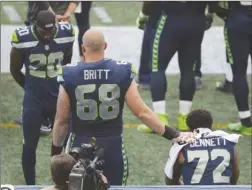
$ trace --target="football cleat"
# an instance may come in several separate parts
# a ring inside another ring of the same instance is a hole
[[[248,127],[243,126],[240,122],[236,123],[232,123],[228,125],[228,128],[233,131],[241,133],[241,134],[251,136],[252,134],[252,126]]]
[[[49,135],[51,132],[52,131],[51,124],[47,125],[49,126],[41,125],[40,130],[40,134],[43,135]]]
[[[155,132],[151,130],[153,129],[151,129],[147,126],[143,124],[142,124],[138,126],[137,129],[138,131],[146,133],[152,133]],[[168,125],[168,123],[167,114],[162,114],[156,113],[156,114],[163,124]]]
[[[52,126],[49,120],[50,119],[45,119],[43,122],[43,123],[40,128],[40,134],[43,135],[49,135],[50,134],[52,130]]]
[[[230,82],[227,80],[226,80],[223,82],[218,81],[220,82],[216,82],[216,89],[222,92],[227,93],[232,93],[233,89],[232,88],[232,82]]]
[[[179,114],[177,121],[177,127],[179,131],[189,131],[189,127],[187,126],[186,121],[187,115]]]
[[[197,76],[195,76],[194,80],[195,78],[195,86],[197,90],[201,89],[203,87],[203,83],[202,82],[201,77]]]

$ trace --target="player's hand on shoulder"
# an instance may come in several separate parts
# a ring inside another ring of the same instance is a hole
[[[176,142],[179,144],[188,143],[193,143],[197,138],[197,133],[195,132],[180,132],[180,133],[179,137],[176,138],[171,141]]]

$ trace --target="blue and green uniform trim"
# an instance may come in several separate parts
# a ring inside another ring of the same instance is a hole
[[[157,72],[159,70],[158,66],[159,68],[159,46],[161,35],[163,31],[166,21],[167,17],[168,16],[163,14],[160,18],[158,24],[157,23],[157,28],[154,39],[152,51],[152,70],[153,72]]]

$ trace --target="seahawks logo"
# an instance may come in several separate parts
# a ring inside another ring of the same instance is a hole
[[[15,190],[14,186],[12,185],[7,184],[5,185],[1,185],[1,190]]]

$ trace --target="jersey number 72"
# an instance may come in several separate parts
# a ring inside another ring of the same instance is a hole
[[[198,159],[198,162],[193,175],[191,179],[191,184],[199,184],[204,174],[209,160],[213,161],[219,157],[223,157],[223,161],[214,169],[212,174],[213,184],[222,183],[229,183],[230,181],[230,177],[228,176],[223,176],[222,174],[225,170],[230,164],[230,161],[231,157],[229,152],[225,149],[213,149],[210,153],[206,150],[193,150],[187,151],[188,162],[192,162],[193,160]]]

